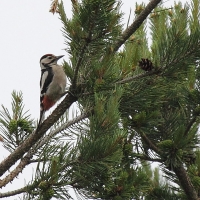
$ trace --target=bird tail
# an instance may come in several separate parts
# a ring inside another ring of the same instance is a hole
[[[40,116],[38,124],[38,127],[44,120],[44,116],[45,118],[44,112],[45,114],[44,110],[41,110],[40,112]]]

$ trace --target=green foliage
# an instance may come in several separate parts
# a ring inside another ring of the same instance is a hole
[[[65,61],[64,60],[63,67],[65,72],[67,77],[69,78],[67,79],[70,79],[71,82],[73,77],[73,74],[74,76],[73,71],[70,65]]]
[[[71,144],[62,142],[58,143],[58,142],[49,142],[42,148],[40,150],[42,153],[39,154],[38,165],[37,165],[35,177],[33,177],[32,183],[27,186],[27,198],[32,199],[36,197],[47,200],[53,197],[57,199],[63,199],[70,198],[70,196],[66,187],[71,184],[73,184],[73,182],[69,176],[72,172],[70,169],[74,165],[76,165],[77,160],[76,156],[77,152],[75,148],[72,148]]]
[[[122,147],[123,145],[123,141],[126,136],[126,132],[122,129],[120,130],[118,126],[119,117],[120,117],[118,112],[119,100],[121,96],[121,89],[117,89],[111,93],[114,94],[108,98],[106,94],[95,94],[95,100],[94,115],[90,118],[90,122],[85,129],[85,134],[78,139],[77,147],[79,150],[79,155],[78,162],[74,168],[74,174],[80,186],[86,190],[87,192],[90,191],[97,197],[103,197],[108,198],[114,187],[116,187],[113,180],[118,173],[118,167],[120,164],[123,157]]]
[[[174,200],[185,199],[181,197],[182,193],[173,191],[170,185],[170,182],[165,179],[160,172],[159,168],[155,167],[157,168],[151,169],[150,163],[144,162],[143,165],[143,167],[147,174],[151,180],[150,183],[150,187],[148,191],[147,195],[145,195],[145,200],[158,200],[162,199],[169,200]]]
[[[10,114],[9,110],[2,105],[2,111],[0,111],[0,131],[1,131],[4,142],[4,147],[11,152],[17,147],[32,133],[34,126],[33,121],[27,113],[27,110],[25,113],[24,110],[22,92],[19,92],[13,91],[12,96],[12,104],[11,102],[12,108],[12,114]]]
[[[200,76],[198,59],[200,59],[200,37],[199,22],[195,18],[199,17],[199,4],[197,0],[192,1],[193,7],[179,3],[175,3],[172,9],[166,9],[161,6],[156,8],[149,17],[149,24],[146,22],[138,28],[126,42],[119,52],[113,52],[113,45],[122,31],[120,21],[121,15],[119,9],[121,4],[116,1],[82,0],[84,1],[73,1],[73,11],[71,19],[66,18],[63,2],[59,6],[60,18],[63,24],[63,35],[66,41],[70,61],[65,61],[63,65],[66,73],[72,85],[70,89],[79,97],[78,104],[81,111],[92,110],[92,114],[87,121],[79,122],[76,128],[77,141],[75,146],[76,152],[73,163],[66,172],[64,185],[71,183],[77,192],[89,198],[114,199],[141,199],[186,199],[183,191],[166,180],[160,179],[161,175],[157,168],[153,171],[147,163],[145,165],[142,160],[161,162],[163,171],[168,179],[182,187],[173,170],[184,164],[196,188],[199,187],[199,177],[191,174],[194,170],[196,155],[195,150],[198,146],[199,104],[199,80]],[[40,181],[46,181],[48,187],[44,188],[38,187],[42,191],[54,188],[54,195],[59,193],[55,186],[61,183],[59,175],[65,168],[57,156],[51,154],[53,149],[43,156],[50,158],[48,170],[45,162]],[[152,69],[144,75],[144,68],[137,64],[142,58],[150,60],[152,64]],[[139,15],[145,8],[144,4],[136,4],[135,16]],[[135,76],[140,78],[134,78],[124,84],[118,84],[119,80],[127,79]],[[147,38],[147,26],[149,26],[151,35],[151,42]],[[43,176],[43,170],[48,176]],[[138,167],[139,160],[142,164]]]
[[[188,168],[188,172],[191,179],[191,181],[194,186],[197,192],[198,191],[199,193],[200,189],[200,153],[199,148],[195,153],[195,160],[194,164],[190,165]]]
[[[72,0],[72,16],[69,20],[65,14],[63,1],[57,6],[63,26],[62,32],[67,46],[66,50],[69,56],[69,61],[64,61],[63,66],[71,85],[70,90],[77,98],[78,112],[86,112],[91,111],[89,117],[72,125],[67,130],[62,131],[39,147],[35,155],[37,164],[36,173],[32,181],[26,188],[27,198],[51,199],[53,197],[59,199],[69,199],[68,186],[72,187],[81,197],[96,199],[143,199],[147,200],[160,199],[186,199],[187,189],[184,185],[191,181],[190,187],[198,194],[200,186],[200,171],[199,138],[198,134],[200,117],[200,70],[199,66],[200,54],[200,30],[199,26],[200,4],[199,0],[193,0],[191,6],[176,2],[172,8],[157,7],[146,21],[135,31],[118,52],[114,52],[115,42],[119,39],[119,35],[124,36],[120,22],[121,18],[120,8],[121,2],[113,0],[84,0],[80,1]],[[11,116],[5,107],[0,114],[1,129],[5,143],[5,147],[12,151],[32,132],[33,122],[23,113],[22,94],[13,93],[13,112]],[[143,59],[148,59],[152,64],[148,71],[138,63]],[[144,4],[136,4],[135,17],[139,16],[145,8]],[[162,173],[157,168],[151,169],[149,162],[154,162],[162,166]],[[186,178],[183,183],[178,173],[180,169],[185,170]],[[66,126],[67,120],[62,119],[60,124]],[[148,39],[147,27],[149,27],[151,40]],[[56,129],[59,131],[59,124],[49,131]],[[164,174],[165,178],[161,178]]]
[[[87,92],[92,91],[94,87],[95,87],[105,80],[110,81],[115,73],[117,73],[113,71],[113,63],[111,64],[110,62],[112,50],[111,46],[118,36],[121,30],[121,26],[119,23],[120,18],[119,7],[121,5],[113,0],[95,1],[88,0],[81,3],[77,2],[73,10],[72,18],[67,20],[64,10],[63,2],[59,5],[60,18],[64,25],[63,30],[63,34],[66,39],[68,46],[67,52],[68,52],[71,58],[69,63],[65,62],[64,67],[65,71],[69,76],[70,81],[77,79],[76,83],[80,84],[84,83],[85,91],[87,87]],[[72,79],[72,74],[74,76]]]
[[[171,149],[173,146],[173,141],[171,140],[164,140],[160,142],[157,144],[158,147],[165,150],[167,148]]]

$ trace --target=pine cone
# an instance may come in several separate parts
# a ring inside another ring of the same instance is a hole
[[[154,68],[153,64],[150,60],[146,58],[147,59],[143,58],[139,61],[139,67],[145,71],[150,71]]]

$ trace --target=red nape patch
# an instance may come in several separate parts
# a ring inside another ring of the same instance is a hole
[[[55,102],[51,100],[45,95],[42,102],[43,103],[43,107],[45,111],[50,109],[55,103]]]

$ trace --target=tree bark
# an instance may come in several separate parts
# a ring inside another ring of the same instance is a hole
[[[174,167],[174,171],[179,180],[182,187],[185,193],[188,197],[189,200],[199,200],[197,193],[186,171],[183,166],[184,165],[182,165],[178,167]]]

